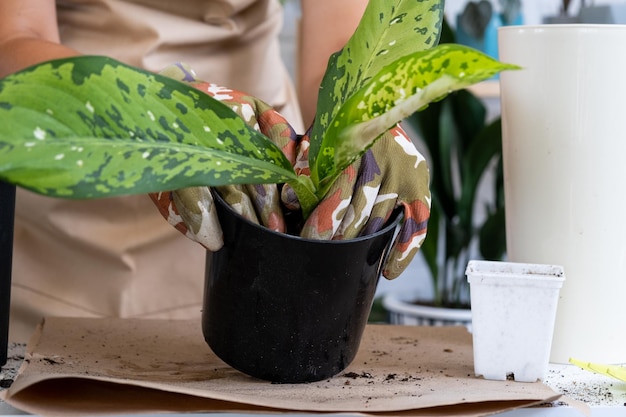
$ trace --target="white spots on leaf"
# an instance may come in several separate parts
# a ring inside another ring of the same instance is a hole
[[[208,126],[204,126],[203,128],[206,133],[211,132],[211,128]]]
[[[55,155],[54,159],[58,161],[59,160],[60,160],[64,159],[65,155],[65,154],[60,153],[62,154],[59,154]]]
[[[178,129],[179,128],[179,124],[175,122],[174,123],[173,121],[172,126],[174,129]]]
[[[392,41],[387,44],[390,46],[391,46],[395,45],[397,41],[395,40]]]
[[[24,146],[28,148],[35,146],[37,144],[34,142],[27,142],[23,144],[25,145]]]
[[[45,130],[41,129],[40,127],[36,127],[34,131],[33,132],[34,137],[39,140],[43,140],[46,138],[46,134]]]
[[[83,167],[84,164],[82,160],[77,160],[76,163],[77,166],[82,167]]]
[[[92,104],[88,101],[85,104],[85,106],[89,112],[93,114],[95,110]]]
[[[46,113],[49,115],[53,115],[54,113],[52,109],[46,109]]]
[[[143,153],[142,156],[143,159],[147,159],[150,155],[150,152],[147,151]]]
[[[147,114],[151,121],[156,121],[156,119],[153,113],[149,110],[148,109]]]
[[[396,105],[404,101],[406,98],[407,97],[406,90],[402,88],[401,88],[396,92],[398,92],[398,96],[399,96],[394,102]]]
[[[372,95],[377,87],[377,82],[374,81],[370,83],[370,85],[364,93],[363,95],[366,97]]]
[[[84,148],[80,146],[73,146],[69,149],[75,152],[83,152]]]

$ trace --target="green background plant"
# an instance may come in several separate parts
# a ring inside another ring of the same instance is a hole
[[[468,90],[460,90],[406,119],[406,123],[419,133],[430,167],[432,204],[427,237],[420,250],[426,262],[433,284],[433,301],[435,305],[453,307],[468,306],[468,286],[463,272],[467,262],[476,252],[483,258],[489,260],[501,260],[506,250],[504,195],[501,154],[502,150],[500,117],[487,122],[487,112],[484,103]],[[477,225],[476,208],[479,186],[486,178],[491,180],[486,189],[493,194],[493,201],[485,205],[485,217]],[[440,43],[454,43],[454,33],[444,21]],[[495,175],[486,177],[490,171]]]

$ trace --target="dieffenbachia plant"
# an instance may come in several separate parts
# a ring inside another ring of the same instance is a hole
[[[359,27],[343,49],[332,56],[320,89],[316,119],[312,127],[309,157],[311,176],[297,175],[279,148],[263,135],[251,128],[227,106],[188,85],[169,78],[137,69],[105,57],[84,56],[45,62],[0,80],[0,178],[44,195],[78,199],[153,192],[203,185],[216,186],[232,184],[288,183],[294,188],[306,217],[323,197],[338,175],[365,152],[377,138],[403,118],[454,90],[464,88],[514,66],[503,64],[477,51],[457,45],[437,45],[443,17],[443,2],[439,0],[370,0]]]

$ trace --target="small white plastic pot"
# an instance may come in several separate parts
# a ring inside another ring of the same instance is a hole
[[[473,260],[468,263],[466,273],[470,286],[473,333],[474,366],[475,374],[491,380],[513,380],[523,382],[534,382],[545,377],[547,372],[560,289],[565,279],[562,266],[505,262],[477,261]]]

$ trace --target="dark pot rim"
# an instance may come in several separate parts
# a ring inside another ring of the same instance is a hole
[[[248,225],[257,229],[261,229],[267,233],[283,238],[301,242],[307,242],[313,244],[320,244],[343,245],[360,241],[367,240],[386,233],[391,229],[397,227],[403,218],[403,213],[401,208],[395,208],[386,224],[382,229],[374,233],[350,239],[342,240],[329,240],[305,238],[295,235],[275,231],[264,226],[251,221],[238,213],[224,200],[216,189],[211,186],[211,192],[216,203],[219,201],[220,204],[225,207],[236,217]]]

